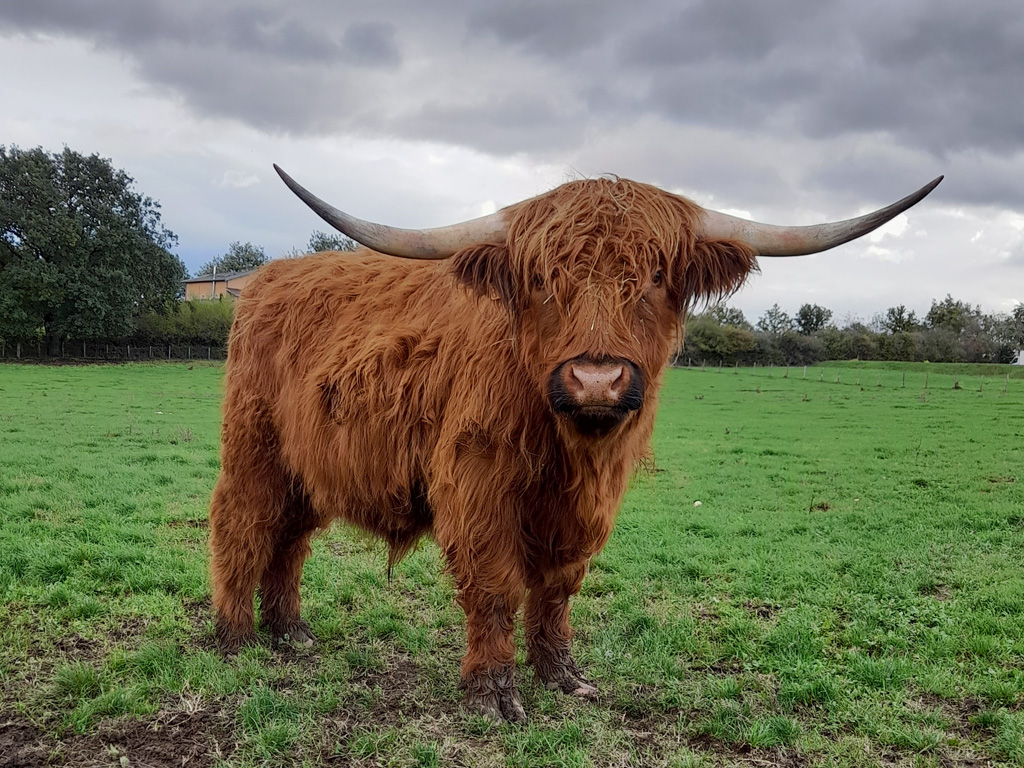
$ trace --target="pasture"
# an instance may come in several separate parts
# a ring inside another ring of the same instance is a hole
[[[526,666],[518,674],[529,724],[497,726],[459,711],[458,662],[464,647],[463,620],[434,544],[427,542],[400,564],[388,583],[384,547],[345,528],[318,537],[303,578],[304,611],[320,641],[312,651],[253,646],[227,662],[215,651],[206,571],[207,503],[217,475],[221,365],[168,363],[99,367],[0,366],[0,766],[252,766],[275,765],[438,766],[1024,766],[1024,372],[941,366],[844,365],[807,370],[670,370],[663,390],[652,465],[637,473],[606,551],[595,561],[573,608],[577,658],[602,691],[592,704],[542,690]]]

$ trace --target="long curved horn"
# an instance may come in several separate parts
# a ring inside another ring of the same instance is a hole
[[[837,246],[867,234],[917,203],[930,193],[942,180],[944,176],[940,176],[917,191],[893,204],[864,216],[838,222],[807,226],[775,226],[751,221],[712,210],[705,209],[703,216],[703,236],[707,238],[740,240],[754,247],[760,256],[773,257],[797,256],[817,253]]]
[[[297,196],[330,225],[364,246],[379,252],[395,256],[417,259],[445,259],[461,249],[473,244],[503,242],[506,236],[507,224],[502,211],[455,225],[425,230],[400,229],[361,220],[331,206],[314,195],[300,185],[274,163],[274,168],[285,183]]]

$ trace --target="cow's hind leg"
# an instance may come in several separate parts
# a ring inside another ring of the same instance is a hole
[[[267,420],[255,418],[232,418],[231,410],[226,410],[223,434],[222,472],[214,492],[210,512],[211,572],[217,639],[222,650],[230,653],[254,639],[254,593],[265,569],[274,556],[282,515],[291,486],[290,480],[278,461],[276,438]]]
[[[569,621],[569,599],[579,591],[586,569],[583,563],[554,572],[549,572],[532,583],[525,610],[525,633],[528,650],[527,661],[533,665],[537,676],[547,688],[580,697],[589,697],[597,694],[597,688],[586,679],[570,653],[573,634]]]
[[[316,527],[315,517],[305,499],[296,492],[286,510],[270,562],[263,573],[260,584],[261,608],[261,625],[269,630],[276,642],[290,642],[309,647],[313,646],[316,638],[309,626],[300,616],[300,581],[304,561],[311,551],[310,540]]]

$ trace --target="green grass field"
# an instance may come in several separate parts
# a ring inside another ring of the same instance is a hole
[[[317,539],[302,582],[305,613],[321,641],[313,652],[252,647],[227,662],[214,650],[206,570],[207,502],[217,475],[221,366],[193,363],[87,367],[0,366],[0,766],[178,766],[347,765],[370,766],[955,766],[1024,765],[1024,368],[1007,381],[1009,369],[846,365],[807,369],[670,370],[662,399],[652,467],[636,476],[610,543],[594,564],[574,609],[578,658],[603,691],[595,704],[545,692],[525,667],[519,677],[528,726],[496,726],[459,710],[458,663],[464,646],[463,621],[435,546],[428,542],[399,565],[389,585],[383,546],[340,527]]]

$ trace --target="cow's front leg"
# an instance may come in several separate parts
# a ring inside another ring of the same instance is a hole
[[[549,571],[532,580],[526,606],[525,631],[528,650],[528,662],[533,665],[536,675],[548,689],[580,697],[590,697],[597,694],[597,688],[587,680],[571,655],[573,631],[569,623],[569,599],[579,591],[587,566],[581,563],[555,571]]]
[[[522,601],[525,590],[522,585],[508,585],[500,592],[489,592],[473,584],[471,578],[469,583],[461,588],[458,600],[467,617],[467,652],[462,662],[461,685],[465,692],[465,705],[469,710],[494,719],[521,723],[525,718],[515,681],[514,618]]]

